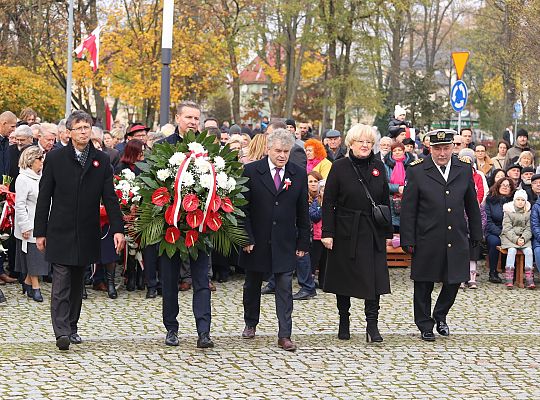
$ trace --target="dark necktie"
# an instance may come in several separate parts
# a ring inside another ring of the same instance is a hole
[[[445,165],[441,166],[440,168],[443,174],[445,173],[446,167]]]
[[[275,171],[274,180],[275,186],[277,191],[279,191],[281,185],[281,181],[280,174],[281,168],[277,168],[276,166]]]

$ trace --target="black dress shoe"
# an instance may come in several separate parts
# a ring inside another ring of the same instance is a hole
[[[171,330],[167,332],[167,333],[165,341],[165,344],[169,346],[178,346],[179,344],[178,335],[177,337],[177,332],[173,330]]]
[[[82,339],[78,333],[72,333],[69,337],[70,343],[75,344],[80,344],[82,343]]]
[[[293,300],[306,300],[314,297],[318,294],[316,292],[312,293],[310,293],[306,291],[301,289],[297,293],[293,295]]]
[[[210,337],[209,333],[208,332],[204,332],[199,334],[199,337],[197,341],[197,348],[213,348],[214,344]]]
[[[148,299],[152,298],[156,298],[158,294],[157,291],[157,289],[153,288],[148,288],[147,291],[146,298]]]
[[[61,335],[63,336],[59,336],[56,340],[56,346],[57,346],[59,350],[65,351],[69,350],[70,342],[70,340],[68,336],[66,335]]]
[[[443,321],[438,321],[436,325],[436,329],[438,333],[442,336],[448,336],[450,335],[450,331],[448,325]]]
[[[267,285],[261,289],[261,294],[264,295],[269,294],[273,294],[275,293],[275,289],[270,287]]]
[[[422,340],[431,342],[435,341],[435,336],[433,332],[429,331],[426,331],[421,333],[421,338]]]
[[[87,291],[85,286],[83,286],[82,300],[83,299],[87,299],[88,297]]]
[[[503,282],[502,281],[502,280],[497,273],[493,274],[490,274],[489,277],[489,282],[498,284]]]
[[[5,296],[1,290],[0,291],[0,303],[3,303],[7,301],[6,297]]]
[[[32,289],[32,293],[33,295],[32,297],[34,301],[39,302],[43,302],[44,299],[43,298],[41,293],[40,288],[36,288],[38,289]]]

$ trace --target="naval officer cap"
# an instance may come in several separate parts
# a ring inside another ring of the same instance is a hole
[[[428,132],[427,134],[430,138],[430,144],[431,146],[435,145],[452,144],[454,135],[458,133],[454,130],[448,129],[439,129],[432,131]]]

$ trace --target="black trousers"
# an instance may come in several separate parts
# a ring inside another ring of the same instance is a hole
[[[86,270],[86,266],[70,266],[52,263],[53,272],[52,279],[51,306],[51,316],[53,328],[56,337],[69,335],[77,332],[77,326],[80,315],[82,304],[82,298],[84,282],[84,277]]]
[[[276,312],[278,319],[279,328],[278,333],[278,338],[290,338],[292,331],[292,313],[293,309],[292,284],[293,271],[289,272],[281,273],[274,273],[275,285],[275,298]],[[246,269],[243,291],[244,318],[246,326],[255,327],[259,324],[261,296],[261,287],[263,279],[268,274],[264,272],[248,271]]]
[[[210,331],[211,317],[211,293],[209,287],[209,280],[208,276],[209,266],[209,256],[203,252],[199,251],[197,260],[190,259],[193,294],[192,306],[198,334]],[[179,328],[179,324],[177,318],[179,312],[178,297],[178,285],[180,274],[181,261],[178,252],[170,259],[165,252],[159,259],[160,275],[162,287],[163,307],[163,322],[167,331],[173,330],[177,332]]]
[[[159,286],[158,275],[158,260],[159,244],[149,246],[145,247],[142,251],[143,255],[144,267],[144,272],[148,289],[155,289]]]
[[[432,331],[436,322],[441,321],[446,322],[446,317],[454,302],[459,290],[460,284],[450,284],[444,283],[438,297],[432,315],[431,310],[431,296],[434,286],[434,282],[426,282],[414,281],[414,313],[415,323],[421,332]]]

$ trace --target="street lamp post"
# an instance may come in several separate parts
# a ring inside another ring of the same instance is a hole
[[[67,65],[66,88],[66,94],[65,115],[66,119],[71,113],[72,91],[72,80],[73,58],[73,40],[74,18],[74,0],[69,0],[68,13],[68,47],[67,54],[68,52]]]
[[[172,60],[173,19],[174,7],[174,0],[164,0],[163,7],[163,18],[162,41],[162,59],[161,82],[160,111],[160,126],[162,127],[169,122],[170,94],[170,64]]]

